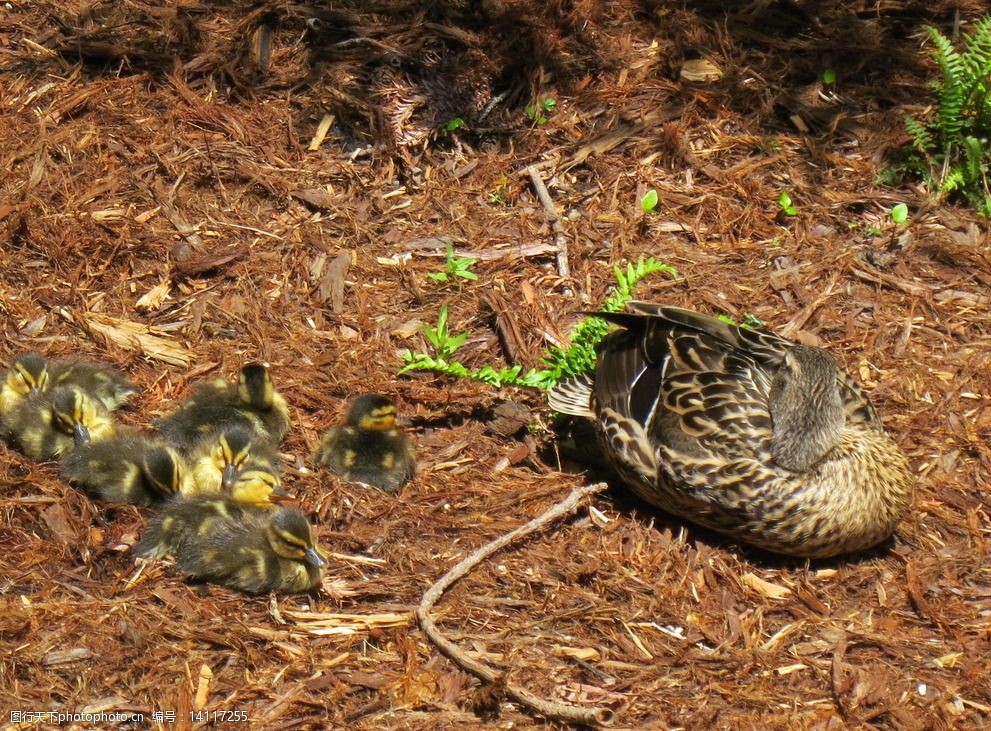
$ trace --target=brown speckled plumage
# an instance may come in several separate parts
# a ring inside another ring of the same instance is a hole
[[[627,312],[603,316],[624,328],[608,335],[601,343],[596,374],[561,383],[550,395],[551,406],[560,412],[593,417],[602,449],[620,476],[640,497],[668,511],[737,539],[783,554],[821,558],[871,548],[892,534],[909,505],[913,483],[906,458],[884,430],[872,405],[856,383],[822,350],[798,345],[768,333],[734,327],[708,316],[673,307],[633,302]]]

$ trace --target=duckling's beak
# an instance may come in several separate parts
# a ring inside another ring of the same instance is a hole
[[[29,397],[31,396],[35,396],[40,393],[41,393],[41,388],[38,386],[32,386],[29,390]]]
[[[83,446],[89,444],[91,440],[90,432],[86,426],[80,423],[73,424],[73,433],[75,444],[78,446]]]
[[[272,495],[278,497],[287,497],[290,495],[280,486],[274,486],[272,489]]]
[[[238,468],[233,464],[227,464],[224,468],[222,474],[222,485],[224,490],[230,490],[233,486],[238,475]]]
[[[400,416],[395,418],[394,426],[402,427],[403,428],[407,428],[412,425],[412,421],[408,417],[404,417]]]
[[[326,565],[326,561],[318,552],[315,547],[310,547],[306,549],[306,554],[305,558],[306,562],[315,568],[321,568]]]

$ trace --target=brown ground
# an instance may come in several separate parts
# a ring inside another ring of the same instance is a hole
[[[752,312],[775,330],[824,345],[860,377],[919,477],[915,506],[890,545],[872,555],[822,564],[781,561],[686,526],[613,490],[549,530],[501,552],[451,589],[436,608],[439,624],[460,646],[539,696],[615,710],[615,727],[708,729],[977,728],[991,724],[989,521],[991,390],[987,223],[959,207],[927,205],[922,190],[880,187],[874,179],[904,137],[901,117],[924,111],[934,70],[920,44],[922,22],[952,30],[952,2],[791,3],[651,2],[342,2],[324,10],[289,3],[11,2],[0,8],[0,217],[3,362],[26,348],[101,358],[128,370],[145,391],[122,419],[139,424],[172,408],[195,378],[233,375],[245,359],[265,358],[294,409],[295,425],[285,446],[287,482],[318,525],[335,581],[320,597],[248,598],[216,587],[188,585],[161,563],[137,573],[128,549],[150,514],[92,502],[11,450],[0,457],[0,711],[110,710],[175,711],[175,728],[191,728],[189,710],[245,711],[253,728],[455,729],[557,726],[521,710],[445,660],[409,618],[424,590],[469,552],[537,515],[589,477],[558,472],[549,433],[503,437],[486,430],[489,411],[503,399],[522,401],[546,424],[541,395],[424,374],[397,377],[403,349],[428,350],[415,320],[432,323],[447,302],[453,331],[471,333],[457,356],[469,366],[536,363],[608,289],[612,265],[652,254],[678,268],[680,277],[653,276],[641,296],[739,317]],[[322,430],[339,419],[349,395],[372,390],[392,394],[412,421],[422,472],[396,497],[354,487],[305,469]],[[550,227],[523,168],[537,163],[563,218],[572,278],[559,277]],[[425,275],[442,268],[442,241],[481,258],[478,282],[438,286]],[[685,62],[702,57],[723,71],[722,79],[689,82],[678,75]],[[522,108],[550,95],[558,101],[546,124],[531,124]],[[816,79],[835,68],[842,101],[822,101]],[[896,231],[887,210],[902,200],[911,207],[911,224]],[[658,213],[644,219],[638,198],[651,187],[659,192]],[[324,114],[335,117],[321,144],[307,149]],[[430,133],[457,115],[467,124],[451,136]],[[794,218],[778,214],[782,190],[798,205]],[[966,22],[983,4],[961,2]]]

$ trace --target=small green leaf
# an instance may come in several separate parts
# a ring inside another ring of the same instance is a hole
[[[443,272],[433,272],[426,275],[432,280],[440,283],[448,281],[448,275]]]
[[[649,189],[641,199],[640,204],[642,209],[645,214],[651,214],[655,209],[659,200],[657,191],[654,189]]]
[[[547,97],[542,101],[542,105],[543,109],[549,113],[555,111],[557,100],[551,97]]]
[[[904,224],[908,219],[908,206],[904,203],[900,203],[891,208],[891,217],[894,223],[899,224]]]
[[[835,84],[836,80],[836,74],[834,69],[828,68],[823,72],[822,80],[825,85],[831,85]]]
[[[797,214],[797,208],[792,204],[792,200],[788,192],[784,191],[780,194],[778,202],[781,209],[787,216],[793,216]]]
[[[445,131],[452,132],[464,126],[464,121],[461,117],[456,117],[447,122],[445,126]]]

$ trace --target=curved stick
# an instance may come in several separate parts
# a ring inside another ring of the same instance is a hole
[[[447,639],[438,628],[430,616],[430,611],[449,587],[468,573],[483,560],[520,537],[530,534],[559,517],[574,511],[584,497],[603,491],[607,486],[604,482],[574,489],[567,497],[524,525],[486,544],[459,562],[425,592],[416,611],[417,620],[421,628],[442,653],[462,668],[488,683],[500,685],[507,695],[545,717],[587,726],[608,725],[613,719],[612,711],[605,708],[587,708],[561,702],[550,701],[539,698],[528,691],[505,682],[504,675],[469,657],[453,642]]]

